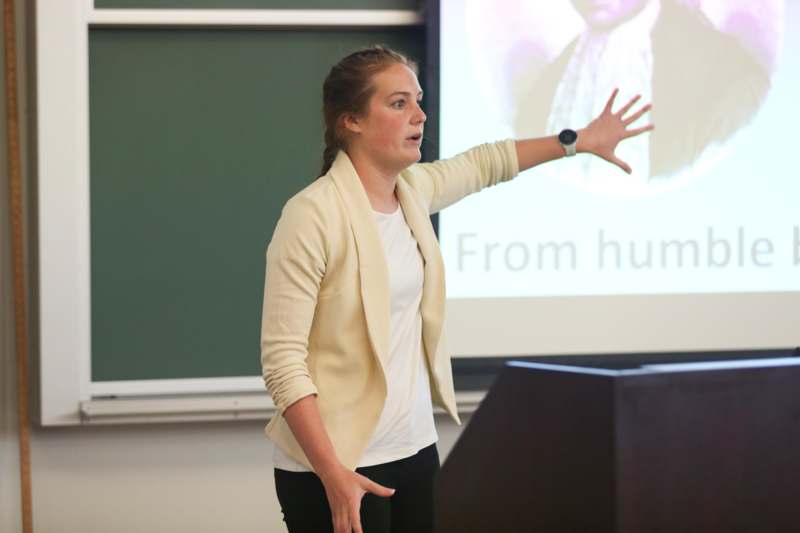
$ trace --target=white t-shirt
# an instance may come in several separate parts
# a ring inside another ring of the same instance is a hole
[[[373,436],[357,466],[362,467],[385,463],[409,457],[438,440],[434,419],[427,365],[423,354],[421,313],[420,308],[424,278],[423,259],[400,206],[394,213],[388,214],[373,211],[379,230],[389,270],[390,305],[389,356],[385,364],[387,383],[387,397]],[[273,460],[275,468],[297,472],[310,470],[287,456],[276,445]]]

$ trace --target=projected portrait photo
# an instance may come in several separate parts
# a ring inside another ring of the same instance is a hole
[[[618,196],[648,194],[693,180],[714,162],[715,154],[755,117],[770,88],[771,78],[782,41],[784,3],[780,0],[567,0],[548,2],[509,1],[498,4],[476,1],[466,3],[465,20],[473,56],[479,64],[484,93],[518,138],[555,134],[563,129],[582,127],[601,111],[614,87],[620,87],[618,103],[640,93],[642,103],[652,101],[654,110],[638,120],[637,124],[655,123],[656,130],[619,147],[617,155],[632,166],[634,173],[628,177],[598,158],[575,157],[559,165],[559,178],[583,189]]]

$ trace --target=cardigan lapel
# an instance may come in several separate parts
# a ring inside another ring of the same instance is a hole
[[[383,365],[387,359],[389,350],[390,289],[388,267],[379,233],[368,197],[350,159],[344,151],[339,151],[329,173],[342,197],[346,206],[358,253],[361,293],[369,337],[376,355]],[[424,263],[424,276],[423,293],[420,307],[423,324],[422,335],[431,369],[441,334],[444,315],[445,295],[444,267],[438,242],[423,204],[415,199],[414,191],[402,176],[398,176],[396,192],[408,225],[419,246]]]
[[[329,173],[344,201],[357,248],[359,264],[360,287],[368,333],[374,351],[385,371],[385,363],[388,359],[389,349],[389,328],[390,306],[388,268],[377,225],[374,219],[370,202],[352,163],[344,151],[339,151]]]
[[[419,248],[424,260],[424,279],[423,292],[420,308],[422,319],[422,334],[430,367],[434,369],[434,358],[439,341],[444,317],[445,291],[444,266],[438,241],[429,218],[429,214],[421,202],[416,200],[414,191],[401,175],[397,181],[396,192],[411,231],[418,244]]]

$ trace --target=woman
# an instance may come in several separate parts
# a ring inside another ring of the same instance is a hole
[[[322,176],[287,202],[268,248],[261,342],[263,376],[278,411],[264,430],[275,443],[275,477],[277,493],[289,532],[364,532],[433,531],[433,477],[439,466],[432,403],[442,406],[458,424],[449,355],[441,339],[445,297],[442,260],[429,215],[480,189],[512,178],[524,169],[564,156],[566,151],[591,152],[630,172],[630,168],[613,154],[618,141],[652,129],[652,125],[629,130],[628,126],[649,109],[647,105],[624,119],[636,98],[612,114],[613,94],[603,114],[578,133],[577,143],[566,148],[554,137],[481,145],[448,160],[418,165],[425,120],[415,63],[385,47],[373,47],[350,54],[333,67],[322,88],[326,146]]]

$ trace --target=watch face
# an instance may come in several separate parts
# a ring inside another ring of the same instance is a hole
[[[577,137],[577,133],[573,130],[569,129],[564,129],[566,130],[561,131],[558,137],[560,143],[566,145],[572,144],[576,141]]]

